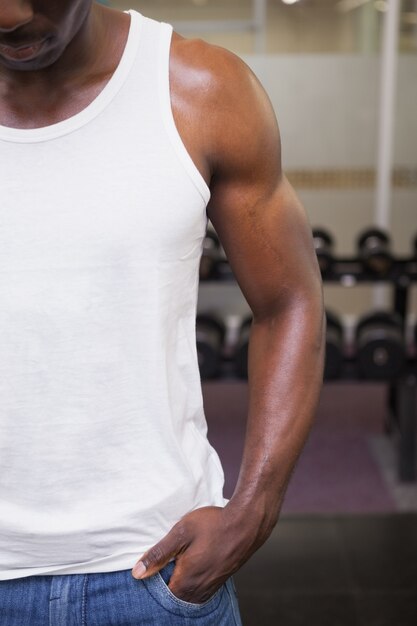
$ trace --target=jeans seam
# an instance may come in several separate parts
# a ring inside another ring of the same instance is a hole
[[[88,574],[85,574],[83,583],[82,602],[82,626],[87,626],[86,617],[86,610],[87,596]]]

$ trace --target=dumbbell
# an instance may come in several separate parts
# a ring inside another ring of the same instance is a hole
[[[334,262],[333,250],[334,240],[331,234],[327,231],[320,228],[314,228],[312,232],[313,236],[313,242],[320,270],[322,274],[328,273]]]
[[[249,339],[252,321],[252,316],[247,316],[242,322],[240,327],[239,336],[236,344],[234,353],[235,371],[238,377],[244,379],[248,379],[248,355]]]
[[[390,249],[391,245],[391,241],[388,233],[378,228],[369,228],[362,232],[357,239],[357,248],[360,259],[365,269],[376,275],[384,276],[389,273],[393,263],[393,257]]]
[[[324,379],[327,380],[335,379],[340,377],[343,360],[343,327],[339,318],[333,313],[327,310],[326,311],[326,318],[327,322],[326,335],[326,350],[324,374]]]
[[[397,314],[382,311],[368,314],[360,319],[356,327],[357,366],[359,374],[362,378],[383,380],[397,377],[401,372],[405,362],[406,351],[401,318]]]
[[[225,325],[221,318],[214,314],[210,313],[197,314],[196,321],[196,332],[197,352],[200,375],[202,380],[216,378],[220,373],[222,358],[222,350],[226,330]]]
[[[219,256],[220,242],[216,233],[212,230],[208,228],[203,243],[203,248],[199,270],[199,276],[201,280],[208,280],[214,278],[216,273],[216,264]]]

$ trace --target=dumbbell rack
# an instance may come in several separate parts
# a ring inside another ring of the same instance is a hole
[[[394,379],[382,381],[388,385],[387,402],[387,413],[385,423],[385,428],[388,435],[395,432],[399,435],[398,458],[398,471],[399,479],[403,482],[416,481],[417,451],[417,353],[412,358],[408,358],[401,375]],[[360,260],[355,257],[346,257],[337,259],[322,277],[324,282],[334,283],[347,287],[353,287],[360,284],[387,284],[393,287],[393,310],[402,318],[404,328],[408,310],[409,292],[412,283],[417,283],[417,259],[413,258],[395,259],[388,273],[383,276],[367,271]],[[226,259],[217,264],[215,276],[208,281],[201,281],[200,285],[235,281],[233,273]],[[354,358],[346,357],[343,362],[340,379],[366,382],[358,373]],[[227,378],[231,375],[226,363],[225,374]]]
[[[387,410],[385,427],[387,433],[397,432],[399,436],[398,461],[398,473],[400,481],[407,482],[416,480],[416,448],[417,426],[416,400],[417,396],[417,362],[415,358],[407,360],[405,368],[399,377],[388,381]],[[364,270],[361,262],[354,258],[344,258],[338,260],[323,277],[324,282],[331,282],[346,286],[353,286],[364,283],[381,284],[390,284],[393,288],[393,309],[401,318],[404,330],[408,310],[410,286],[417,281],[417,260],[412,258],[395,260],[390,271],[384,276],[379,276]],[[361,380],[357,375],[353,361],[345,360],[342,375],[345,379]]]

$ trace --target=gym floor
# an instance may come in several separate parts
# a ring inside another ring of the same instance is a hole
[[[282,518],[268,541],[236,575],[236,584],[240,601],[243,626],[415,626],[417,622],[417,514],[394,514],[390,515],[320,517],[302,516]]]
[[[316,421],[309,439],[292,478],[278,524],[269,540],[235,576],[244,626],[415,626],[417,622],[417,483],[400,483],[398,479],[396,443],[384,433],[386,390],[382,384],[331,383],[324,387]],[[221,457],[226,475],[225,495],[230,498],[237,477],[243,443],[247,402],[247,385],[242,381],[222,380],[202,383],[210,439]]]

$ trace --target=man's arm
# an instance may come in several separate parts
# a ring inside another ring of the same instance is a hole
[[[238,482],[232,498],[224,508],[204,507],[185,515],[162,540],[142,557],[141,577],[152,575],[176,556],[176,566],[169,585],[175,595],[192,602],[203,602],[263,544],[276,524],[288,481],[308,434],[316,410],[322,381],[324,353],[324,317],[321,280],[312,242],[311,230],[302,206],[281,170],[280,137],[274,113],[265,92],[245,64],[232,54],[208,46],[205,50],[204,62],[210,77],[209,85],[199,106],[206,113],[202,136],[211,173],[211,200],[206,210],[220,238],[236,278],[253,314],[249,348],[249,406],[244,452]]]

